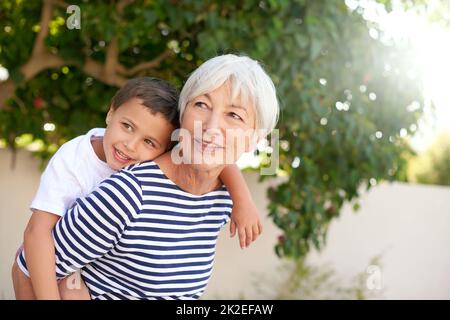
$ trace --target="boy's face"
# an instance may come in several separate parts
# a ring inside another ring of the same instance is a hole
[[[150,109],[141,104],[142,100],[134,98],[129,100],[115,110],[110,109],[106,118],[107,127],[103,140],[103,146],[107,163],[113,170],[119,170],[124,167],[131,164],[148,160],[152,160],[166,151],[170,143],[171,132],[176,128],[160,113],[152,114]]]

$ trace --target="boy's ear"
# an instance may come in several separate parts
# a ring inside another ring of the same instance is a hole
[[[105,121],[108,126],[111,119],[114,111],[111,106],[107,114],[106,119]]]

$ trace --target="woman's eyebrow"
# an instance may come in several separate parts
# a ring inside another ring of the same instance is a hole
[[[227,106],[228,107],[237,108],[243,110],[246,114],[248,117],[248,112],[246,108],[241,106],[241,105],[232,104]],[[204,96],[211,102],[212,100],[209,94],[210,93],[205,93]]]
[[[236,108],[243,110],[248,116],[248,112],[246,108],[245,108],[240,105],[231,104],[230,107],[235,108]]]
[[[210,93],[205,93],[204,95],[211,103],[212,100],[209,94]]]

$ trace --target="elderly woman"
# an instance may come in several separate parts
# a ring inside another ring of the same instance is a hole
[[[226,165],[237,160],[244,151],[250,151],[255,145],[245,140],[244,132],[260,133],[255,135],[260,138],[268,134],[276,124],[279,110],[274,85],[268,76],[257,62],[247,57],[232,55],[222,55],[209,60],[200,66],[188,79],[180,95],[181,141],[177,148],[151,161],[127,167],[101,183],[99,187],[88,196],[79,200],[57,224],[54,231],[58,276],[62,278],[80,269],[90,299],[197,299],[204,291],[211,274],[217,237],[221,228],[229,219],[232,207],[230,195],[219,179],[219,174]]]

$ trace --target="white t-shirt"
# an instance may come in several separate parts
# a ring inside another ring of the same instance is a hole
[[[41,177],[38,190],[31,204],[31,209],[36,209],[52,213],[61,216],[65,214],[68,209],[72,207],[77,198],[87,195],[106,178],[116,172],[108,166],[108,165],[97,157],[91,143],[91,136],[103,136],[105,131],[103,128],[95,128],[90,130],[87,134],[77,137],[63,144],[51,159]]]

